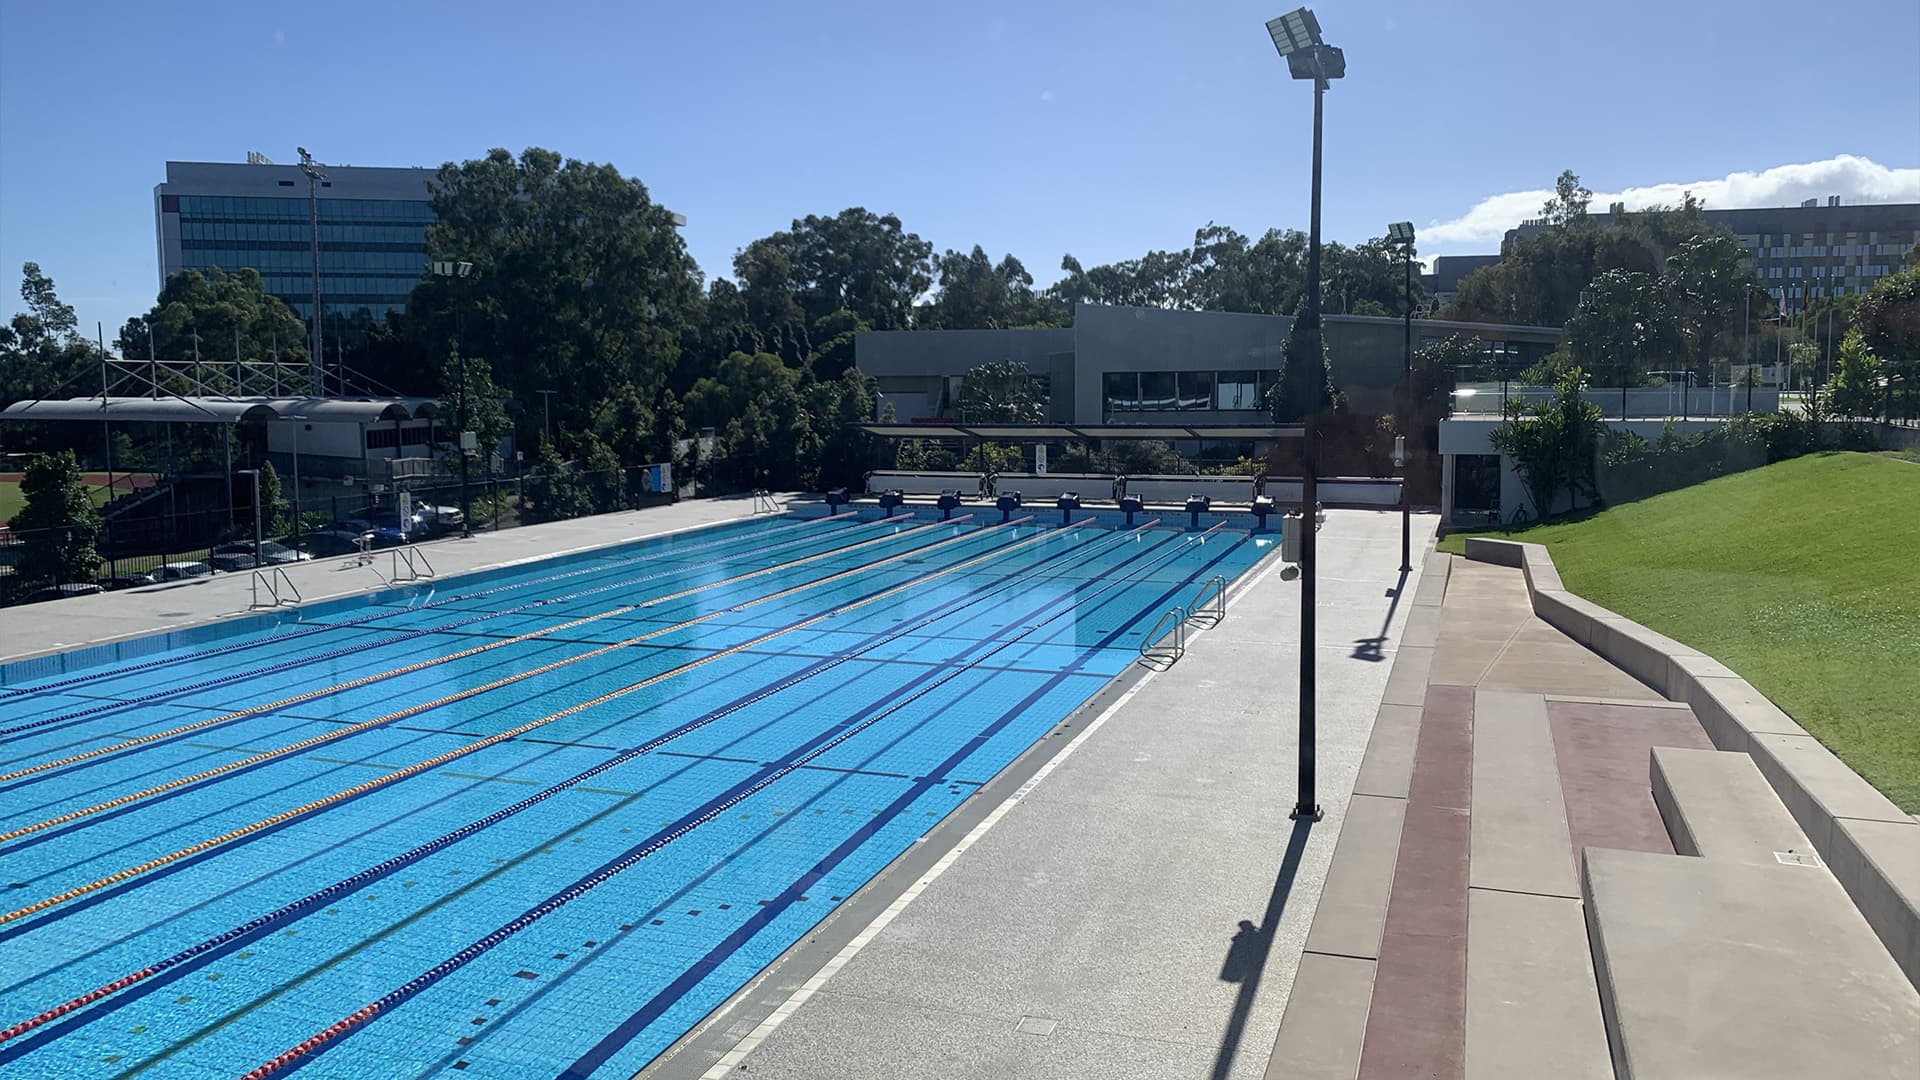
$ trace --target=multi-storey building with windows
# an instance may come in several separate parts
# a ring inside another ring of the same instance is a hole
[[[250,164],[166,162],[166,181],[154,189],[160,280],[183,269],[256,269],[263,278],[267,292],[285,301],[303,320],[311,317],[313,302],[309,182],[299,167],[261,162]],[[401,308],[426,267],[425,229],[435,218],[428,201],[431,169],[329,166],[316,186],[321,290],[329,337],[357,323],[382,319],[387,311]]]
[[[1920,203],[1842,203],[1837,195],[1824,200],[1809,200],[1797,207],[1704,210],[1703,215],[1708,224],[1729,227],[1750,257],[1757,280],[1789,310],[1825,297],[1868,293],[1878,279],[1904,269],[1906,256],[1920,239]],[[1528,221],[1506,234],[1506,242],[1540,232],[1547,227],[1542,221]],[[1611,214],[1591,214],[1595,224],[1604,224]]]

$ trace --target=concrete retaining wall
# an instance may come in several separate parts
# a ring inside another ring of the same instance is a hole
[[[1535,614],[1672,700],[1689,705],[1719,750],[1747,752],[1914,986],[1920,987],[1920,822],[1902,811],[1736,673],[1709,656],[1565,590],[1547,549],[1537,544],[1473,537],[1466,539],[1467,558],[1523,569]]]

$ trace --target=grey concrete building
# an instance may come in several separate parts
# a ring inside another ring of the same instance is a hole
[[[1789,310],[1797,310],[1809,301],[1831,296],[1865,294],[1878,279],[1903,269],[1905,256],[1920,239],[1920,203],[1842,203],[1838,195],[1823,200],[1809,200],[1796,207],[1708,209],[1702,213],[1708,225],[1729,227],[1751,259],[1757,281]],[[1543,221],[1531,220],[1506,233],[1506,244],[1548,228]],[[1596,225],[1608,222],[1611,213],[1589,214]]]
[[[268,293],[282,299],[304,320],[312,315],[312,229],[308,182],[298,166],[261,163],[166,162],[166,180],[154,189],[160,280],[183,269],[254,269],[261,274]],[[428,201],[432,169],[328,166],[317,190],[321,291],[331,338],[335,326],[383,318],[387,311],[401,308],[427,265],[425,231],[435,218]]]
[[[1432,271],[1421,274],[1420,279],[1428,296],[1436,307],[1443,307],[1452,303],[1457,295],[1460,284],[1468,275],[1479,269],[1498,265],[1501,257],[1498,253],[1483,255],[1444,255],[1434,257]]]
[[[979,364],[1011,359],[1026,365],[1047,392],[1050,422],[1074,424],[1244,424],[1265,422],[1261,395],[1278,374],[1283,347],[1294,319],[1286,316],[1136,308],[1081,304],[1075,307],[1072,328],[1050,329],[867,332],[856,338],[856,367],[876,379],[883,403],[899,422],[949,418],[965,373]],[[1325,332],[1334,380],[1359,415],[1384,415],[1390,411],[1404,365],[1403,321],[1369,316],[1325,316]],[[1415,319],[1414,347],[1458,334],[1474,337],[1517,369],[1553,350],[1560,338],[1560,329]]]

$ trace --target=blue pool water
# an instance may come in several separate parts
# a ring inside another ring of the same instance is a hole
[[[873,520],[762,519],[394,591],[220,636],[159,640],[92,667],[34,670],[0,688],[0,1077],[232,1077],[275,1064],[274,1075],[628,1076],[649,1062],[1137,657],[1141,638],[1170,606],[1193,603],[1211,578],[1242,575],[1274,542],[1228,526],[1195,532],[1183,516],[1137,531],[1106,523]]]

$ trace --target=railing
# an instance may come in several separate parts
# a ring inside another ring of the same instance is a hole
[[[781,513],[783,508],[766,489],[756,489],[753,493],[753,514],[768,513],[776,514]]]
[[[276,607],[286,604],[299,604],[303,599],[299,591],[283,568],[275,566],[254,570],[252,576],[253,599],[250,607],[272,606]],[[264,605],[261,600],[261,592],[264,585],[271,602]]]
[[[1210,620],[1208,626],[1216,625],[1226,617],[1226,594],[1229,583],[1224,575],[1214,575],[1201,585],[1193,606],[1189,610],[1188,619],[1205,618]]]
[[[435,576],[436,572],[427,559],[425,552],[413,547],[398,547],[391,550],[392,570],[388,579],[391,584]],[[403,578],[400,573],[403,565],[408,572],[408,576]]]
[[[1185,652],[1186,626],[1190,614],[1183,608],[1175,606],[1162,615],[1140,642],[1139,653],[1142,660],[1164,660],[1170,665],[1183,657]],[[1155,644],[1167,629],[1170,621],[1172,625],[1172,645],[1165,649],[1156,648]]]

